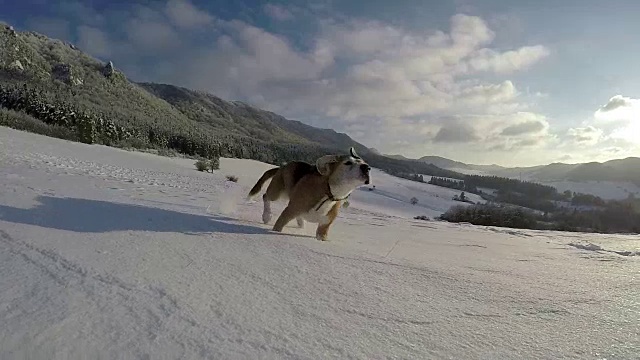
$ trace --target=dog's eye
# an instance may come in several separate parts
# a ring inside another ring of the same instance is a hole
[[[353,162],[349,161],[348,161],[344,163],[346,164],[345,165],[349,166],[353,165]]]

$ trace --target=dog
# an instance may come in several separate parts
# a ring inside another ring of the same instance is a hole
[[[266,171],[249,192],[248,199],[255,197],[261,190],[265,182],[272,179],[265,193],[262,197],[264,207],[262,217],[263,223],[268,224],[271,220],[271,202],[284,198],[288,198],[288,204],[276,221],[272,230],[280,233],[291,220],[296,219],[299,227],[303,228],[306,221],[317,224],[316,235],[317,240],[327,241],[329,228],[337,216],[342,203],[356,188],[362,185],[367,185],[371,182],[370,167],[356,152],[352,146],[348,155],[326,155],[317,159],[315,165],[300,161],[294,161]]]

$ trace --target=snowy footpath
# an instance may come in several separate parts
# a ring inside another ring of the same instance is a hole
[[[0,359],[551,359],[640,359],[640,239],[636,236],[613,236],[491,228],[412,219],[419,214],[434,217],[456,203],[450,200],[456,192],[389,176],[377,170],[373,174],[374,192],[364,187],[354,192],[349,209],[342,209],[326,243],[315,240],[313,224],[299,230],[293,222],[282,235],[270,232],[270,225],[260,224],[261,202],[245,202],[246,192],[269,165],[249,160],[221,159],[221,169],[213,174],[194,171],[193,161],[68,142],[0,127]],[[226,181],[226,175],[238,175],[239,183]],[[420,200],[416,206],[408,202],[413,195]]]

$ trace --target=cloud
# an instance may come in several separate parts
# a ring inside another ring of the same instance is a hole
[[[609,101],[595,112],[594,117],[595,121],[604,124],[608,123],[611,124],[618,124],[623,123],[627,124],[631,122],[637,122],[640,115],[640,99],[634,99],[629,97],[625,97],[621,95],[616,95],[609,99]]]
[[[214,17],[205,11],[200,10],[187,0],[168,0],[165,7],[165,12],[171,23],[180,28],[189,29],[194,29],[208,26],[214,23]]]
[[[111,32],[107,26],[86,24],[77,29],[82,48],[97,56],[110,58],[124,71],[146,81],[164,82],[210,92],[224,98],[243,101],[319,127],[347,131],[359,140],[386,153],[395,152],[418,155],[454,146],[460,154],[477,154],[480,148],[510,149],[544,145],[550,137],[548,120],[533,109],[537,97],[518,90],[517,84],[505,76],[530,68],[550,55],[545,46],[536,44],[499,50],[490,46],[497,35],[481,17],[458,14],[451,17],[447,28],[405,28],[398,24],[343,16],[322,16],[311,28],[316,29],[293,39],[238,19],[224,20],[196,7],[186,0],[170,0],[146,6],[131,6],[128,13],[119,12],[118,23],[124,25]],[[292,9],[268,3],[261,9],[275,20],[291,20],[294,13]],[[206,27],[208,32],[193,31]]]
[[[564,155],[560,157],[559,157],[557,161],[569,161],[573,159],[573,156],[569,154],[566,154]]]
[[[467,125],[459,124],[455,125],[447,125],[441,128],[438,132],[434,138],[435,143],[442,142],[452,143],[469,142],[473,142],[479,140],[480,138],[475,132],[473,128]]]
[[[578,126],[568,129],[563,136],[562,141],[555,148],[564,152],[573,152],[573,162],[596,161],[602,161],[609,160],[613,157],[637,156],[640,151],[640,140],[636,134],[640,134],[640,100],[619,95],[610,98],[606,103],[595,110],[592,117],[584,121]]]
[[[602,139],[603,135],[603,130],[592,126],[587,126],[585,127],[573,128],[569,129],[567,134],[571,138],[577,143],[583,145],[594,145],[598,143]]]
[[[98,27],[104,26],[107,20],[104,13],[102,13],[91,7],[88,2],[74,1],[62,1],[55,5],[59,13],[67,19],[80,20],[84,25],[88,25]]]
[[[276,20],[280,21],[284,21],[292,19],[294,17],[292,12],[286,8],[280,5],[268,3],[264,5],[263,9],[266,14],[270,17]]]
[[[464,64],[467,71],[492,71],[496,73],[505,74],[511,73],[520,70],[525,69],[538,62],[550,54],[549,50],[543,46],[539,45],[535,46],[528,46],[513,50],[500,53],[490,49],[480,49],[469,61]]]
[[[510,136],[516,136],[526,134],[534,133],[538,133],[544,130],[548,125],[539,120],[531,120],[533,121],[528,121],[513,125],[507,127],[502,130],[501,135]]]
[[[136,17],[127,22],[124,27],[131,45],[139,51],[156,51],[159,53],[174,50],[181,45],[180,37],[176,31],[169,24],[157,21],[153,19],[146,19],[142,17]]]
[[[458,90],[453,91],[453,94],[459,103],[468,105],[485,106],[493,104],[502,104],[509,103],[515,100],[518,95],[517,90],[512,82],[507,80],[499,84],[483,84],[464,87]]]
[[[640,99],[636,99],[620,95],[616,95],[609,99],[607,103],[599,108],[594,114],[593,119],[589,122],[593,125],[603,129],[605,136],[617,139],[628,141],[632,143],[640,144],[640,139],[637,134],[640,134]]]
[[[71,33],[71,27],[69,21],[63,19],[46,17],[32,17],[27,22],[27,26],[32,30],[46,35],[52,38],[68,41],[72,38]]]
[[[610,112],[620,108],[629,107],[633,106],[633,104],[638,101],[621,95],[616,95],[609,99],[609,100],[605,105],[601,106],[598,111],[602,113],[606,112]]]
[[[113,49],[110,44],[110,41],[107,34],[101,30],[90,26],[81,25],[77,30],[78,38],[78,46],[84,51],[98,57],[107,57],[111,55]]]

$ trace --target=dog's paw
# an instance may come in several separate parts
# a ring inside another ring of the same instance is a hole
[[[305,226],[305,220],[301,218],[297,218],[296,221],[297,219],[297,224],[299,228],[304,228]]]
[[[316,234],[316,239],[322,241],[329,241],[328,237],[325,233],[324,235],[320,234]]]
[[[264,224],[268,224],[271,220],[272,216],[271,213],[266,213],[266,212],[262,214],[262,219]]]

